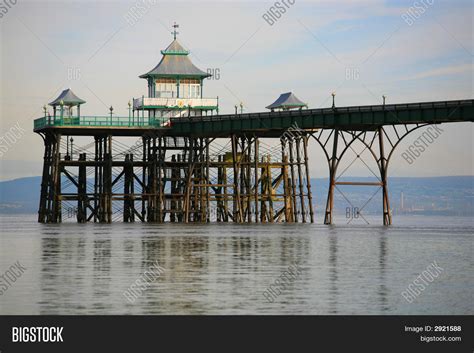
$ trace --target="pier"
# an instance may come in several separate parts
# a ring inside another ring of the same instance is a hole
[[[220,115],[218,97],[203,98],[203,82],[209,75],[192,64],[185,49],[179,44],[174,33],[174,41],[162,52],[163,57],[156,67],[139,77],[148,82],[148,97],[142,96],[129,102],[129,116],[115,117],[111,106],[110,116],[82,116],[80,106],[86,102],[67,89],[50,104],[53,108],[52,116],[45,105],[44,116],[34,120],[34,131],[44,140],[44,159],[38,221],[44,223],[60,223],[67,209],[73,208],[78,223],[91,222],[214,222],[257,223],[292,222],[313,223],[315,219],[309,169],[311,159],[307,149],[310,143],[318,144],[326,160],[329,173],[329,187],[324,215],[324,224],[333,224],[334,192],[338,185],[362,185],[356,182],[338,181],[336,175],[340,163],[356,141],[371,153],[377,165],[377,182],[363,184],[382,188],[383,224],[389,226],[392,222],[388,190],[388,167],[396,147],[412,132],[427,125],[474,121],[474,99],[467,100],[343,107],[333,107],[317,109],[281,103],[274,105],[269,112],[239,113]],[[91,143],[73,148],[75,136],[89,137]],[[136,143],[127,144],[131,137]],[[279,140],[277,145],[267,142]]]

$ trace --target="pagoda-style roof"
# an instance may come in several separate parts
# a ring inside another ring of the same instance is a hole
[[[194,65],[188,57],[189,51],[185,50],[176,39],[164,50],[162,51],[163,57],[156,67],[147,73],[140,76],[140,78],[157,77],[194,77],[205,78],[211,76],[211,75],[201,70]]]
[[[63,91],[62,92],[56,99],[49,103],[49,105],[53,106],[57,106],[61,104],[61,100],[65,106],[74,106],[86,103],[87,102],[83,100],[78,97],[73,93],[71,89],[68,88]]]
[[[272,110],[275,109],[293,109],[298,108],[307,107],[307,104],[303,102],[299,99],[291,92],[287,92],[280,95],[277,100],[265,108],[270,109]]]
[[[165,49],[160,52],[164,55],[188,55],[190,52],[185,49],[182,46],[176,39]]]

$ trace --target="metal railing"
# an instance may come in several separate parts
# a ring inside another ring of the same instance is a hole
[[[431,102],[394,104],[380,105],[354,106],[327,108],[298,109],[292,110],[269,112],[264,112],[228,114],[223,114],[211,116],[199,116],[193,117],[192,122],[209,121],[226,121],[250,119],[258,119],[282,117],[312,116],[339,113],[337,114],[350,113],[362,113],[367,112],[371,113],[378,112],[392,112],[407,111],[413,109],[417,110],[425,109],[471,107],[474,105],[474,100],[465,99],[467,100],[439,101]],[[173,119],[173,124],[184,123],[189,123],[191,119],[184,117]]]
[[[446,116],[440,115],[441,113],[446,114],[446,112],[436,113],[432,112],[437,109],[455,109],[456,113],[461,113],[461,108],[472,108],[474,105],[474,100],[467,100],[397,104],[362,106],[329,108],[306,109],[289,111],[267,112],[236,114],[232,114],[209,116],[197,116],[176,118],[172,118],[173,125],[192,122],[194,123],[205,122],[245,120],[271,120],[277,118],[293,118],[298,117],[309,118],[328,115],[358,113],[369,113],[368,123],[373,122],[372,114],[379,112],[387,112],[389,117],[398,118],[395,114],[406,111],[415,110],[425,110],[430,113],[432,120],[441,121],[454,121],[458,118],[450,113]],[[121,117],[99,116],[83,116],[79,117],[44,117],[34,120],[34,130],[50,126],[79,126],[102,127],[141,127],[166,128],[161,125],[170,119],[168,118],[151,120],[147,117]],[[397,123],[408,123],[413,122],[413,119],[403,118],[401,121],[389,122],[390,124]],[[424,115],[420,113],[420,119],[429,120],[427,113]],[[470,116],[463,121],[473,121],[473,117]],[[379,121],[376,123],[384,123],[384,121]]]
[[[160,127],[163,122],[161,119],[151,120],[147,117],[121,117],[99,116],[82,116],[80,117],[43,117],[34,120],[34,128],[35,130],[47,127],[70,126],[99,127]]]

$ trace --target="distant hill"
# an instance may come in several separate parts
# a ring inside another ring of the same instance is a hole
[[[395,177],[389,179],[389,188],[391,207],[394,213],[408,213],[434,215],[455,215],[474,216],[474,176],[450,176],[448,177]],[[36,213],[38,209],[41,177],[28,177],[13,180],[0,182],[0,213]],[[364,214],[380,213],[382,195],[379,187],[355,186],[338,186],[335,195],[335,203],[336,211],[343,213],[349,208],[356,207],[363,210]],[[313,200],[319,213],[325,208],[328,185],[328,179],[312,179]],[[374,178],[360,177],[353,177],[349,178],[341,178],[340,181],[374,181]]]
[[[41,177],[27,177],[25,178],[21,178],[8,181],[4,181],[0,182],[0,213],[36,213],[38,208],[41,181]]]
[[[474,216],[474,176],[449,176],[447,177],[397,177],[389,178],[388,183],[390,199],[390,207],[394,213],[407,213],[433,215],[447,215]],[[380,213],[382,206],[382,194],[379,187],[357,186],[339,186],[335,194],[335,206],[338,211],[344,211],[346,207],[364,207],[365,214],[374,213]],[[328,185],[328,179],[316,179],[311,182],[317,188],[312,191],[320,201],[316,203],[318,209],[324,209],[327,195]],[[340,181],[375,181],[375,178],[359,177],[352,177],[348,178],[341,178]]]

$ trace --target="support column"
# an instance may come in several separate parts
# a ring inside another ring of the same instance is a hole
[[[142,168],[141,197],[142,202],[141,209],[141,213],[142,221],[145,222],[146,220],[146,208],[148,199],[147,184],[147,169],[148,171],[147,164],[147,156],[149,148],[147,148],[149,143],[149,139],[147,136],[143,136],[142,139],[142,159],[143,163]]]
[[[177,161],[180,162],[180,155],[177,156],[172,154],[171,159],[172,166],[171,169],[170,192],[171,192],[170,209],[169,214],[170,212],[170,222],[174,223],[177,219],[176,213],[178,212],[177,203],[177,199],[179,199],[178,192],[179,194],[178,181],[178,165]]]
[[[123,222],[134,222],[135,218],[134,201],[134,182],[133,159],[133,154],[125,154],[124,177],[124,199]]]
[[[334,133],[333,147],[332,156],[330,160],[329,181],[329,185],[327,201],[325,215],[324,224],[332,224],[333,220],[332,219],[333,214],[334,198],[335,179],[337,166],[337,150],[338,144],[339,130],[335,128]]]
[[[108,138],[108,148],[106,162],[107,175],[106,184],[107,200],[106,198],[107,206],[107,222],[110,223],[112,222],[113,209],[112,208],[112,158],[113,160],[112,151],[112,136],[108,134],[107,140]]]
[[[246,198],[245,179],[245,172],[246,156],[244,151],[246,150],[246,141],[245,137],[242,137],[240,147],[240,156],[238,156],[239,173],[240,195],[240,202],[239,206],[240,212],[241,222],[245,222],[247,213],[246,204],[247,196]]]
[[[184,151],[183,162],[187,162],[188,165],[187,170],[184,174],[184,178],[185,178],[183,187],[184,191],[184,199],[183,203],[184,215],[184,223],[188,223],[190,220],[191,198],[191,194],[193,179],[194,170],[195,148],[195,139],[191,138],[190,137],[189,142],[185,142],[185,147]]]
[[[224,162],[222,168],[222,184],[224,185],[223,190],[223,221],[228,223],[229,219],[229,202],[228,187],[227,166],[227,162],[226,162],[224,157],[222,157],[222,162]]]
[[[296,156],[297,168],[298,172],[298,176],[299,192],[301,208],[302,218],[302,222],[306,224],[306,215],[305,198],[303,180],[302,166],[301,157],[301,136],[300,138],[299,136],[295,138]]]
[[[292,205],[293,221],[297,223],[298,221],[298,208],[297,204],[296,185],[296,181],[294,163],[293,140],[291,137],[288,141],[289,154],[290,160],[289,159],[290,165],[291,180],[290,182],[291,186],[292,200]]]
[[[156,141],[156,137],[152,137],[154,138],[148,139],[148,146],[147,161],[148,171],[147,186],[146,188],[148,196],[147,219],[148,222],[157,222],[159,217],[158,206],[158,167],[158,163],[157,159],[158,157]]]
[[[308,205],[309,208],[310,220],[311,223],[314,223],[314,216],[312,198],[311,181],[309,172],[308,157],[307,144],[308,146],[308,137],[306,134],[303,138],[303,144],[304,160],[306,176]]]
[[[382,184],[383,198],[383,224],[387,226],[387,225],[391,225],[392,221],[390,208],[388,191],[387,178],[387,159],[385,158],[383,138],[383,127],[378,127],[378,134],[379,142],[380,156],[379,165],[381,177]]]
[[[110,223],[112,220],[112,135],[106,136],[96,136],[95,165],[96,171],[95,169],[94,201],[96,217],[95,215],[93,220],[103,223]]]
[[[164,221],[165,215],[166,205],[164,195],[164,187],[166,180],[166,170],[164,164],[166,149],[164,138],[160,136],[158,139],[158,144],[157,149],[155,153],[157,160],[158,171],[157,174],[157,188],[158,192],[157,205],[157,221],[161,223]]]
[[[51,185],[51,172],[52,160],[53,136],[46,134],[43,139],[44,139],[44,147],[43,168],[41,186],[40,198],[38,214],[38,222],[43,223],[47,222],[49,210],[47,206],[48,202],[49,189]]]
[[[288,175],[288,156],[285,154],[283,154],[282,159],[282,170],[283,186],[284,204],[284,208],[285,222],[293,222],[292,202],[291,195],[291,190],[290,181]]]
[[[52,135],[53,139],[52,144],[52,161],[50,179],[50,183],[48,199],[48,210],[47,223],[57,223],[61,222],[61,203],[60,201],[61,185],[60,181],[61,177],[60,154],[60,148],[61,134]]]
[[[258,164],[259,160],[259,141],[258,137],[255,137],[254,142],[254,191],[255,213],[255,222],[258,223],[259,215],[259,197],[258,193],[259,177],[259,168]]]
[[[78,190],[77,219],[77,223],[83,223],[87,222],[87,207],[88,203],[87,190],[87,181],[86,166],[84,163],[86,160],[86,153],[80,153],[78,161],[79,161],[78,184]]]
[[[238,138],[233,134],[231,138],[232,150],[232,159],[234,175],[233,177],[234,187],[234,193],[233,197],[234,201],[233,218],[234,222],[242,223],[242,218],[241,201],[239,183],[238,152]]]
[[[210,145],[209,147],[210,142],[208,138],[205,141],[206,145],[205,149],[206,153],[205,160],[205,180],[206,184],[205,189],[205,195],[206,199],[205,206],[205,222],[210,222],[211,218],[210,199],[210,194],[209,190],[211,181],[210,178]]]
[[[247,222],[250,223],[252,222],[252,206],[251,208],[252,200],[252,187],[251,189],[252,184],[251,182],[252,178],[251,169],[252,147],[253,143],[251,138],[248,138],[248,147],[247,151],[246,158],[245,170],[246,174],[245,178],[246,182],[246,198],[247,218]]]
[[[98,183],[99,179],[99,147],[100,139],[98,136],[94,136],[94,147],[95,145],[94,152],[94,201],[93,205],[94,212],[93,210],[94,217],[93,215],[94,222],[98,222],[99,218],[98,215],[99,211],[98,206],[99,208],[99,187]]]

